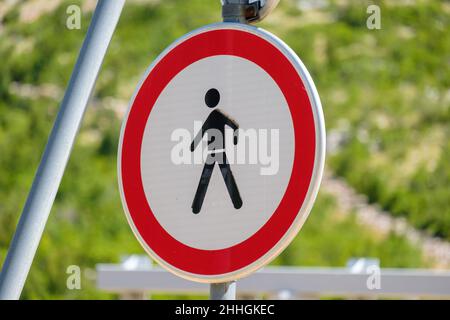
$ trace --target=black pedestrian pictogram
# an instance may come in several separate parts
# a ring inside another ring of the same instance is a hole
[[[234,130],[233,144],[237,146],[238,140],[238,131],[239,127],[237,123],[219,110],[220,109],[216,109],[209,114],[200,131],[194,139],[191,145],[191,152],[193,152],[202,140],[204,135],[209,132],[208,137],[208,155],[200,179],[198,186],[192,205],[192,210],[194,214],[198,214],[201,210],[213,170],[216,162],[218,163],[222,175],[233,204],[234,208],[240,209],[243,203],[225,152],[225,127],[228,126]],[[213,88],[208,91],[205,96],[205,103],[210,108],[216,108],[220,101],[220,94],[218,90]]]

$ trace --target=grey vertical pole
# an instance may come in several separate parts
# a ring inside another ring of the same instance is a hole
[[[212,284],[210,286],[210,299],[213,300],[236,300],[236,283],[237,282],[233,281],[231,282]]]
[[[250,21],[246,18],[246,11],[250,9],[255,9],[254,16],[255,19],[258,13],[257,8],[258,3],[249,4],[249,0],[221,0],[222,8],[222,17],[224,22],[247,23]],[[236,281],[231,281],[233,282],[218,283],[210,285],[210,300],[236,300]]]
[[[126,0],[99,0],[88,31],[54,125],[21,216],[0,276],[0,299],[19,299],[37,249],[71,152],[72,147],[97,78],[103,60],[124,6]]]
[[[222,8],[222,15],[224,22],[247,23],[251,21],[255,21],[259,19],[259,10],[261,7],[259,2],[253,1],[251,4],[249,0],[221,0]],[[210,300],[236,300],[236,280],[231,282],[219,283],[210,285]]]

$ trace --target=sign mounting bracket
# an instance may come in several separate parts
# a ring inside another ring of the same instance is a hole
[[[222,6],[222,16],[224,22],[232,22],[248,24],[257,22],[262,20],[276,7],[280,0],[221,0]]]

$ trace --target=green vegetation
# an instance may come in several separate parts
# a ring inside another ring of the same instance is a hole
[[[383,31],[366,31],[364,23],[364,10],[357,4],[338,10],[338,22],[331,26],[314,26],[303,28],[297,32],[289,31],[289,41],[304,58],[314,73],[324,103],[329,133],[339,133],[343,138],[340,151],[329,157],[329,163],[338,175],[342,176],[360,192],[366,194],[371,202],[375,202],[394,215],[406,217],[413,225],[434,235],[450,239],[450,181],[449,142],[450,98],[448,89],[450,82],[448,67],[450,52],[449,12],[447,3],[435,1],[426,1],[413,6],[396,6],[392,3],[381,7]],[[301,32],[302,36],[297,42],[292,36]],[[323,56],[318,54],[323,49]]]
[[[362,1],[347,5],[337,4],[312,12],[301,12],[288,0],[283,0],[280,8],[262,26],[284,39],[300,56],[311,72],[321,95],[329,132],[340,137],[339,147],[327,160],[332,169],[370,199],[394,214],[404,216],[416,226],[450,239],[449,98],[448,62],[450,58],[449,19],[449,3],[437,1],[420,2],[416,5],[400,6],[391,1],[382,4],[382,30],[369,31],[366,27],[366,3]],[[111,294],[96,291],[93,279],[95,263],[119,262],[121,254],[144,253],[133,236],[122,211],[116,181],[116,152],[121,120],[118,106],[125,106],[145,69],[162,50],[179,36],[202,25],[220,20],[220,1],[213,1],[207,7],[204,0],[165,0],[167,1],[130,2],[126,7],[99,78],[93,104],[88,111],[25,289],[23,298],[112,298]],[[91,17],[90,12],[83,15],[82,30],[67,30],[65,24],[67,5],[83,1],[65,1],[57,10],[32,23],[20,22],[19,8],[10,11],[4,19],[4,28],[0,34],[0,149],[0,262],[4,258],[53,121],[62,95]],[[424,267],[420,252],[401,237],[394,235],[382,237],[360,226],[352,215],[346,215],[338,210],[332,197],[322,193],[297,240],[273,263],[281,265],[307,265],[342,266],[353,256],[378,256],[385,267]],[[67,265],[79,265],[83,272],[83,291],[66,290]],[[49,84],[57,88],[47,95],[40,89],[36,95],[19,90],[25,84],[38,87]]]

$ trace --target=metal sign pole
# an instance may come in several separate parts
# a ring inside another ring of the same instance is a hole
[[[229,22],[244,23],[248,22],[245,16],[245,5],[239,0],[222,0],[222,15],[224,22]],[[231,282],[219,283],[210,285],[210,300],[236,300],[236,280]]]
[[[126,0],[99,0],[75,67],[59,112],[38,169],[14,236],[0,276],[0,299],[19,299],[37,249],[69,158],[73,144],[83,117],[87,104],[94,87],[103,60],[124,6]]]
[[[257,0],[221,0],[222,6],[222,13],[223,21],[226,22],[242,23],[246,24],[252,22],[260,21],[267,13],[266,12],[271,10],[277,4],[279,0],[263,0],[265,1]],[[236,300],[236,281],[213,284],[210,285],[210,300]]]
[[[232,282],[213,284],[210,285],[210,299],[213,300],[236,300],[236,281],[232,281]]]

